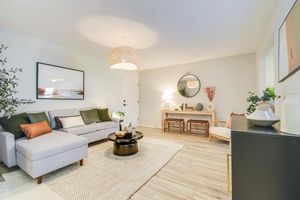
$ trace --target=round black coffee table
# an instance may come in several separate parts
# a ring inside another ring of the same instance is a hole
[[[125,138],[119,138],[113,133],[109,135],[108,136],[108,140],[113,141],[114,141],[114,147],[113,152],[115,155],[122,156],[127,156],[132,155],[138,152],[138,144],[137,140],[143,138],[143,134],[141,132],[137,131],[136,130],[136,135],[132,136],[133,137],[129,139]]]

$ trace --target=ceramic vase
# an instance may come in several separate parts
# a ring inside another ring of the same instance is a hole
[[[300,111],[300,94],[288,94],[286,98],[281,104],[281,126],[280,130],[285,133],[295,134],[300,135],[300,125],[299,121]]]
[[[209,102],[208,102],[206,107],[207,111],[213,112],[214,110],[215,112],[215,106],[211,101]]]
[[[203,109],[203,105],[201,103],[197,103],[195,107],[195,110],[198,111],[202,111]]]
[[[270,108],[273,112],[274,114],[275,112],[275,108],[273,104],[267,101],[263,101],[256,106],[265,106]]]
[[[257,106],[255,112],[254,112],[248,116],[247,117],[248,120],[253,124],[259,126],[271,126],[280,120],[278,116],[275,115],[271,109],[267,104],[262,104],[264,105]]]

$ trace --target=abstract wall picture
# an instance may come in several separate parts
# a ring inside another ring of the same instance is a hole
[[[37,99],[42,99],[75,100],[84,100],[84,71],[54,65],[38,62],[37,63]]]
[[[299,24],[300,18],[300,1],[296,1],[294,5],[291,9],[289,13],[281,26],[279,30],[279,66],[278,73],[279,83],[285,80],[293,74],[300,69],[300,28]]]

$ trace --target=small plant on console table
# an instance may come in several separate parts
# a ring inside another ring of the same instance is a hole
[[[20,68],[9,68],[5,66],[7,63],[7,59],[3,54],[3,53],[8,47],[1,44],[0,47],[0,100],[0,116],[5,116],[9,117],[15,113],[20,105],[29,104],[31,104],[35,102],[29,99],[22,99],[14,96],[18,93],[17,88],[18,84],[18,80],[17,73],[23,72],[24,71]]]

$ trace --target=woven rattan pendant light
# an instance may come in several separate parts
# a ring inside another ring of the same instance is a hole
[[[137,64],[138,60],[137,55],[135,49],[132,48],[127,46],[123,46],[119,47],[112,49],[109,55],[108,59],[110,66],[111,69],[115,69],[132,70],[137,70]]]

